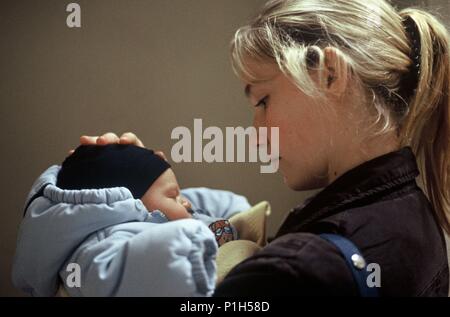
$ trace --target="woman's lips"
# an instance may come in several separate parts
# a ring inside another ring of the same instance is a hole
[[[274,158],[270,161],[275,162],[279,162],[283,159],[280,157],[276,158]]]

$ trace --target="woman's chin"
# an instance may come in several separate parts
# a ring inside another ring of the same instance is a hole
[[[300,184],[293,182],[292,181],[290,178],[285,175],[283,175],[283,182],[291,189],[297,191],[303,190],[301,184]]]
[[[285,175],[283,175],[283,180],[286,185],[291,189],[295,191],[304,191],[320,189],[321,188],[325,186],[321,183],[317,181],[308,181],[304,179],[294,179],[290,178]]]

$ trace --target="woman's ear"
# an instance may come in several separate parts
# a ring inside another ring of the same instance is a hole
[[[342,55],[336,48],[332,47],[326,47],[324,50],[326,71],[327,81],[327,94],[336,98],[339,98],[345,91],[347,87],[348,81],[348,67],[347,63]]]

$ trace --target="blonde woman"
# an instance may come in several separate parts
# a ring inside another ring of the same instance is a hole
[[[447,296],[449,279],[445,243],[441,228],[449,232],[450,172],[449,36],[445,28],[435,17],[421,10],[407,9],[399,12],[384,0],[276,0],[268,2],[251,24],[238,30],[232,42],[232,57],[234,68],[246,85],[246,91],[255,110],[255,126],[280,126],[280,168],[289,187],[298,191],[326,187],[305,205],[294,209],[281,227],[275,240],[262,252],[234,269],[216,291],[216,295],[324,295],[358,295],[357,287],[342,256],[332,244],[316,234],[335,233],[352,241],[361,251],[367,263],[374,263],[380,270],[377,285],[381,296]],[[420,172],[427,197],[415,182]]]
[[[275,237],[262,251],[234,268],[215,292],[216,296],[291,295],[360,295],[353,273],[342,252],[319,234],[335,234],[353,243],[364,257],[352,258],[357,269],[372,267],[375,274],[370,281],[381,296],[448,296],[449,275],[443,230],[449,231],[450,182],[449,36],[444,26],[429,13],[416,9],[397,10],[385,0],[274,0],[267,3],[259,14],[250,24],[239,29],[232,41],[232,60],[234,68],[244,84],[246,93],[254,109],[254,126],[280,127],[280,169],[289,188],[296,190],[324,189],[304,204],[293,209]],[[100,137],[82,137],[82,144],[132,143],[143,145],[134,134],[127,134],[120,138],[110,133]]]

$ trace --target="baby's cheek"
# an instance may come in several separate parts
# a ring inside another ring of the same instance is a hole
[[[173,202],[174,203],[167,203],[166,206],[161,206],[161,210],[166,216],[169,220],[176,220],[181,219],[192,218],[191,214],[181,205],[177,203]]]
[[[151,203],[149,199],[144,195],[141,199],[140,199],[143,204],[150,213],[152,211],[156,209],[154,208],[153,208]]]
[[[160,211],[170,220],[174,220],[187,218],[191,218],[190,214],[187,210],[181,203],[176,201],[172,198],[169,198],[165,196],[160,196],[156,197],[155,195],[151,196],[145,195],[140,199],[149,212],[156,210]]]

